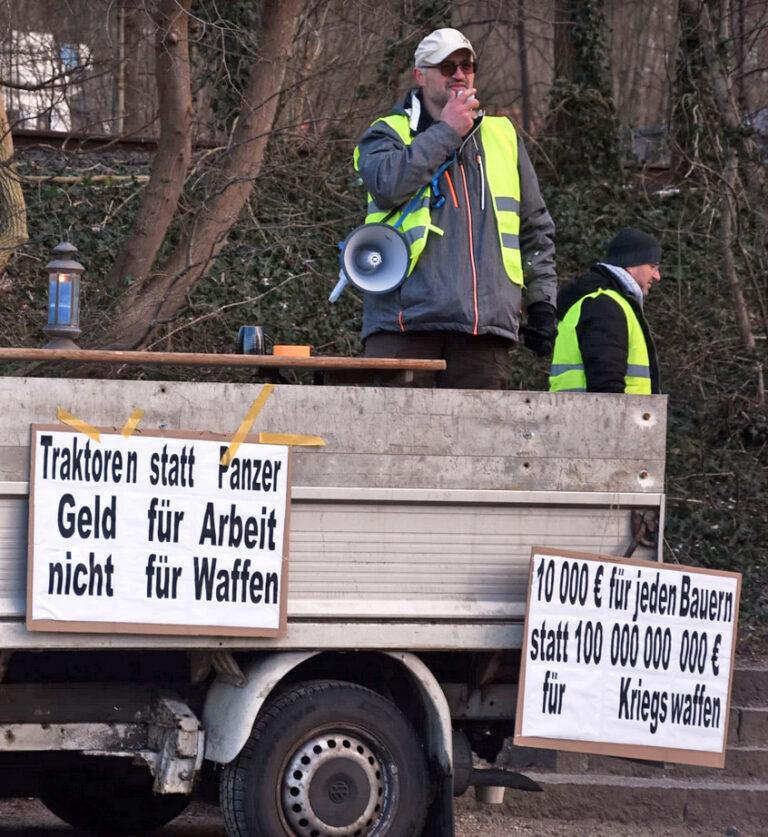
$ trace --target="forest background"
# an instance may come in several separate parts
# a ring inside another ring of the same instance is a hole
[[[479,55],[478,91],[486,113],[510,115],[525,138],[557,228],[558,274],[564,280],[600,256],[604,242],[621,226],[635,225],[657,235],[663,242],[662,280],[645,305],[660,354],[664,392],[669,395],[666,560],[743,572],[741,645],[756,650],[768,641],[768,421],[764,377],[768,336],[768,0],[256,0],[0,0],[0,325],[6,346],[40,346],[47,305],[44,266],[59,239],[73,241],[85,266],[81,345],[211,352],[231,351],[239,324],[261,323],[277,343],[311,343],[316,354],[357,354],[362,300],[348,290],[334,307],[326,299],[338,276],[336,244],[364,218],[365,193],[350,164],[355,140],[374,117],[386,112],[409,88],[412,54],[419,39],[438,26],[457,26],[471,39]],[[518,349],[511,388],[546,390],[548,363]],[[168,378],[173,372],[124,369],[118,374]],[[72,374],[56,366],[35,368],[31,374]],[[0,370],[5,374],[30,373],[18,365]],[[206,373],[185,371],[178,376],[202,378]]]

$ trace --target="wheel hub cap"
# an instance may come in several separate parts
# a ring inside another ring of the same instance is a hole
[[[385,794],[385,773],[375,752],[363,741],[352,735],[331,733],[317,736],[306,742],[294,753],[287,764],[282,787],[282,797],[284,814],[294,834],[310,837],[362,837],[371,833],[382,816]]]

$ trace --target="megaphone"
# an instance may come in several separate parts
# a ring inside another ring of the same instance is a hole
[[[364,293],[383,294],[396,289],[407,277],[410,257],[409,248],[404,236],[398,229],[383,223],[372,223],[362,225],[353,230],[340,245],[340,269],[339,280],[328,300],[333,304],[340,296],[349,281]]]

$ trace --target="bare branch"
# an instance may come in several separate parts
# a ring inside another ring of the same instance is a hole
[[[95,66],[90,59],[85,63],[57,74],[43,81],[34,83],[28,83],[14,82],[0,77],[0,87],[5,87],[11,89],[32,92],[55,86],[62,87],[67,85],[57,85],[56,83],[63,79],[71,79],[71,77],[83,72],[90,67]]]

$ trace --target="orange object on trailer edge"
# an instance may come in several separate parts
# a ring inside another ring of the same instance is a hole
[[[311,346],[307,345],[280,345],[278,344],[273,346],[273,355],[299,357],[309,357],[311,353]]]

